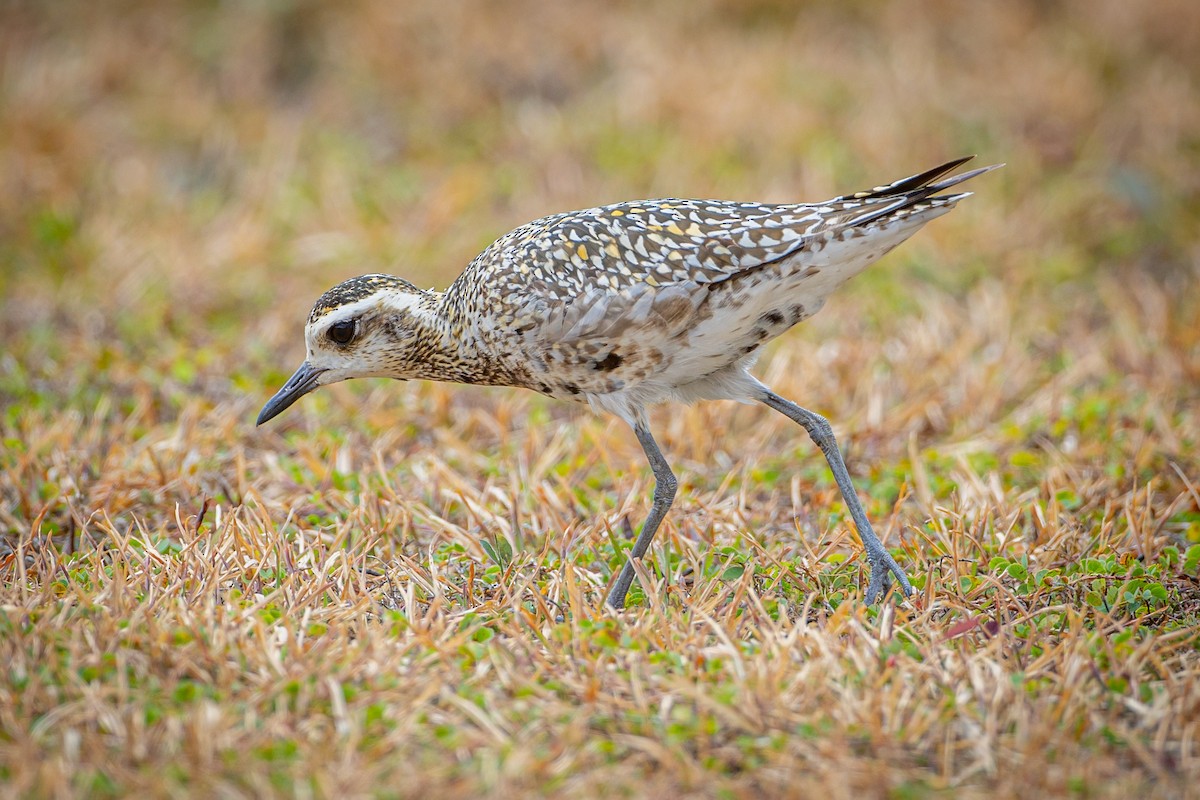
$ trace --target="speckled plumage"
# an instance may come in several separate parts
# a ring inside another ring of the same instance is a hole
[[[649,434],[645,408],[663,400],[728,399],[765,402],[805,426],[824,451],[847,494],[821,425],[825,421],[773,394],[747,372],[762,345],[820,309],[831,292],[934,218],[945,213],[968,194],[936,194],[995,167],[989,167],[938,180],[968,159],[960,159],[895,183],[813,204],[771,204],[675,199],[634,201],[544,217],[514,229],[483,250],[445,292],[422,291],[396,276],[366,275],[339,284],[317,300],[306,328],[309,361],[263,411],[261,423],[316,386],[352,377],[383,376],[526,387],[556,398],[584,401],[624,418],[637,432],[661,484],[670,471]],[[871,598],[885,582],[874,573],[885,567],[907,583],[858,512],[854,517],[873,560]],[[349,331],[347,343],[334,341]]]

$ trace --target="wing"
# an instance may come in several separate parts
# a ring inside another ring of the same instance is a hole
[[[497,325],[527,335],[541,343],[572,344],[580,350],[580,357],[598,355],[612,342],[655,329],[667,339],[689,328],[713,285],[790,258],[809,248],[817,250],[833,239],[856,236],[910,214],[915,222],[925,210],[940,212],[966,195],[932,195],[995,167],[967,172],[942,181],[937,180],[967,160],[959,159],[894,183],[815,204],[768,204],[706,200],[666,199],[628,202],[545,217],[511,231],[484,250],[447,292],[458,304],[486,305]]]
[[[792,254],[830,222],[827,208],[801,205],[773,205],[668,198],[624,203],[547,217],[516,230],[502,251],[502,269],[527,274],[555,299],[570,299],[587,288],[598,287],[616,292],[639,284],[654,288],[682,283],[701,284],[716,282]]]
[[[991,169],[974,170],[937,183],[937,179],[969,159],[959,159],[895,183],[816,204],[769,204],[705,200],[664,199],[628,202],[545,217],[514,230],[495,243],[492,264],[507,275],[521,275],[530,282],[532,293],[554,300],[569,300],[594,287],[615,292],[640,284],[655,288],[677,284],[709,284],[784,259],[811,245],[910,209],[936,193]],[[940,198],[951,203],[965,194]]]

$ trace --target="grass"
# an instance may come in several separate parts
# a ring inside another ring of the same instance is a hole
[[[837,3],[495,4],[128,3],[116,14],[87,3],[11,4],[0,10],[0,766],[0,793],[13,796],[477,796],[1184,797],[1200,782],[1200,386],[1198,12],[1191,3]],[[822,313],[772,345],[758,371],[771,386],[832,419],[868,512],[919,590],[911,605],[863,606],[861,552],[830,474],[800,429],[768,411],[716,403],[655,413],[652,424],[680,477],[681,493],[621,615],[601,604],[648,504],[652,480],[635,440],[620,424],[519,391],[362,381],[321,391],[260,430],[253,416],[301,359],[301,326],[313,298],[340,279],[376,270],[442,286],[491,238],[542,213],[647,195],[811,200],[881,182],[970,151],[1010,166],[972,186],[978,194],[842,290]]]

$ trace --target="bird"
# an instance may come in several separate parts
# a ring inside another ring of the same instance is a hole
[[[262,409],[256,424],[261,426],[316,388],[352,378],[379,377],[525,388],[616,415],[632,428],[655,478],[649,514],[606,599],[613,609],[622,609],[635,575],[634,562],[644,557],[677,492],[677,478],[651,431],[648,409],[658,403],[725,399],[765,405],[801,425],[825,457],[862,543],[870,570],[864,599],[869,606],[891,589],[893,577],[906,598],[914,592],[910,581],[870,526],[827,418],[775,393],[749,372],[765,344],[819,311],[833,291],[971,194],[943,192],[1004,164],[996,164],[945,177],[975,156],[964,157],[886,185],[816,203],[779,204],[669,198],[625,202],[547,216],[517,227],[485,248],[444,291],[424,290],[393,274],[366,274],[343,281],[318,297],[305,326],[306,359]]]

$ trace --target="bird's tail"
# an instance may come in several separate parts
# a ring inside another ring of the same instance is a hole
[[[1001,168],[1005,164],[997,164],[968,171],[939,181],[938,179],[975,157],[969,156],[951,161],[929,170],[897,181],[891,184],[845,196],[837,200],[849,203],[858,201],[863,204],[862,213],[842,223],[846,227],[862,226],[908,209],[919,210],[914,207],[925,202],[931,207],[948,206],[966,197],[971,193],[937,195],[942,191],[988,172]]]

